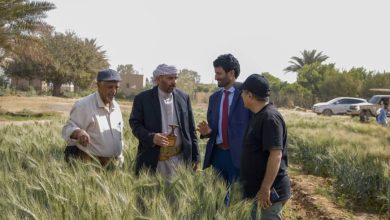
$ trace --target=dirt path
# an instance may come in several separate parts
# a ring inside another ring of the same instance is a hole
[[[14,112],[22,111],[23,109],[27,109],[34,112],[60,112],[67,117],[73,105],[78,99],[72,98],[64,98],[48,96],[27,97],[17,96],[0,96],[0,108],[7,111]],[[126,101],[119,101],[122,111],[127,111],[127,112],[131,111],[132,102]]]
[[[318,189],[324,186],[328,185],[327,180],[323,178],[310,175],[291,175],[291,181],[293,192],[293,196],[289,204],[291,208],[300,216],[296,217],[299,219],[313,219],[336,220],[356,219],[359,220],[384,219],[386,217],[381,217],[377,215],[373,214],[361,213],[353,213],[340,207],[339,207],[327,198],[318,194]]]

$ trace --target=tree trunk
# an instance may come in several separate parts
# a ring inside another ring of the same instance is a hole
[[[53,82],[53,88],[52,95],[55,96],[60,96],[62,95],[61,90],[62,83],[58,82]]]
[[[81,90],[79,86],[75,85],[74,86],[74,91],[72,92],[77,93],[81,91]]]

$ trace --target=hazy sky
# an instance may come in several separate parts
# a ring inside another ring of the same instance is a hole
[[[48,13],[47,22],[55,27],[56,31],[63,32],[68,30],[76,32],[80,37],[95,38],[107,53],[112,68],[116,69],[119,64],[133,64],[136,70],[149,77],[157,65],[163,63],[175,65],[180,69],[186,68],[199,72],[202,82],[209,83],[215,78],[212,63],[219,54],[232,53],[241,63],[241,73],[237,81],[242,81],[252,73],[269,72],[282,80],[291,82],[296,80],[296,74],[283,72],[291,56],[299,56],[304,49],[316,49],[329,56],[328,62],[336,63],[336,68],[349,69],[354,66],[380,71],[390,71],[390,2],[385,0],[329,0],[325,1],[307,0],[238,1],[224,0],[198,0],[194,1],[178,0],[113,0],[109,1],[99,0],[51,0],[57,8]]]

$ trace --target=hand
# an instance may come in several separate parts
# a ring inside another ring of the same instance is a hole
[[[197,131],[199,131],[201,135],[205,136],[211,133],[212,130],[209,127],[206,121],[203,121],[199,123],[197,129]]]
[[[199,162],[198,161],[194,161],[192,164],[193,171],[195,171],[199,168],[198,167]]]
[[[156,133],[155,135],[154,133],[153,139],[153,143],[156,145],[161,146],[159,147],[164,147],[168,146],[168,141],[167,134],[161,133]]]
[[[80,144],[85,147],[87,147],[87,146],[90,142],[90,137],[88,133],[84,130],[80,129],[79,131],[78,129],[77,135],[77,139]]]
[[[258,204],[262,209],[266,209],[270,207],[272,204],[270,200],[270,189],[264,188],[266,187],[261,187],[261,188],[257,194],[256,196]]]

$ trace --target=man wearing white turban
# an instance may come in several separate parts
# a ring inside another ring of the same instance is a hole
[[[165,177],[169,179],[175,172],[176,167],[183,163],[191,167],[196,171],[199,159],[199,153],[194,120],[190,99],[188,95],[176,88],[176,83],[178,72],[176,67],[170,65],[160,64],[153,73],[153,80],[155,85],[152,89],[142,92],[135,96],[132,110],[129,121],[133,133],[139,141],[135,169],[137,176],[142,168],[147,169],[153,172],[157,171]],[[173,143],[167,133],[169,133],[176,137]]]

